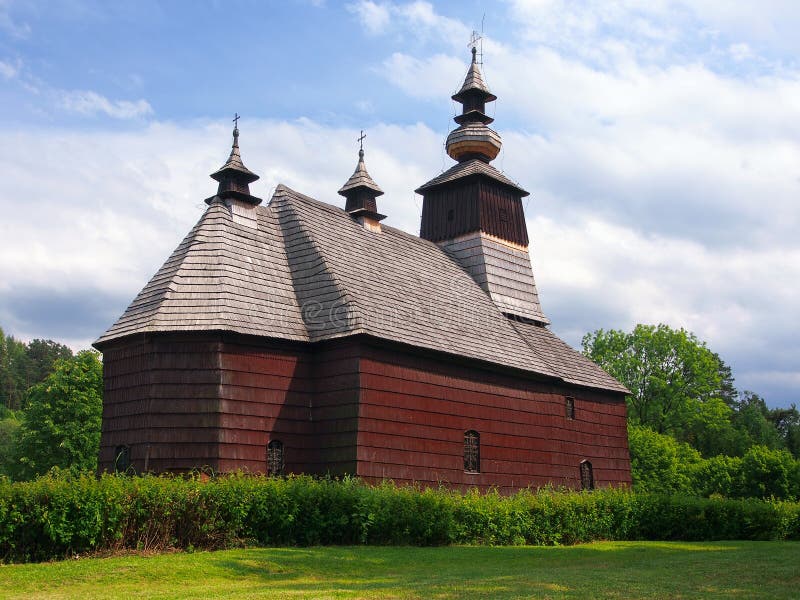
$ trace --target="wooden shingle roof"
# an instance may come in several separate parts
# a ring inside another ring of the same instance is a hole
[[[258,214],[257,229],[235,222],[230,208],[223,201],[213,201],[200,220],[115,324],[95,344],[101,349],[113,340],[139,333],[166,331],[228,331],[268,338],[312,342],[344,336],[361,334],[524,371],[578,385],[625,393],[625,388],[545,328],[511,321],[458,263],[435,244],[386,225],[378,232],[367,230],[343,210],[278,185],[269,205],[252,208]]]
[[[455,180],[475,175],[483,175],[495,180],[518,191],[522,197],[529,196],[528,192],[491,165],[479,159],[472,159],[462,162],[460,162],[424,184],[414,191],[420,194],[425,191]]]

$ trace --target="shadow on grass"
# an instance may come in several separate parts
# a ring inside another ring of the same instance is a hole
[[[242,550],[240,556],[227,556],[223,553],[210,559],[210,564],[236,578],[242,578],[267,588],[288,589],[300,594],[313,592],[334,595],[387,592],[413,597],[509,596],[543,594],[564,597],[650,597],[703,594],[723,594],[736,597],[753,597],[763,591],[764,569],[742,568],[743,560],[752,566],[758,543],[654,543],[618,542],[565,547],[453,547],[431,548],[401,547],[334,547],[301,549],[277,548]],[[775,569],[774,553],[760,553]],[[778,588],[775,597],[785,596]]]

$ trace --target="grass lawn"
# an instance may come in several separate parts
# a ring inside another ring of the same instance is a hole
[[[72,560],[40,564],[0,566],[0,598],[281,598],[530,598],[688,598],[692,597],[775,598],[800,598],[800,543],[776,542],[661,543],[657,542],[605,542],[568,547],[351,547],[267,548],[145,556],[125,556]]]

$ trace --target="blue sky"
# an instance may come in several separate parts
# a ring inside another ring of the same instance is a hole
[[[576,346],[586,331],[662,322],[692,330],[733,367],[738,387],[759,392],[774,406],[800,400],[800,241],[800,35],[800,4],[791,1],[729,2],[718,0],[671,1],[389,2],[49,2],[0,0],[0,326],[19,338],[48,337],[84,348],[111,324],[199,217],[216,185],[208,177],[228,156],[232,113],[241,113],[242,153],[248,167],[262,176],[253,192],[267,199],[278,182],[333,204],[342,204],[335,192],[355,167],[358,130],[366,129],[367,168],[387,194],[379,199],[389,224],[417,233],[421,204],[412,190],[452,164],[442,147],[457,108],[449,98],[464,78],[470,33],[484,22],[484,75],[499,99],[491,108],[505,147],[494,164],[532,193],[526,207],[533,263],[543,305],[557,332]]]

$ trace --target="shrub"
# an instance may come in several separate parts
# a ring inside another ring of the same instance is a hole
[[[800,539],[800,503],[748,499],[741,500],[638,493],[623,489],[603,489],[588,493],[547,489],[504,496],[495,491],[484,493],[396,486],[389,482],[371,487],[356,479],[315,479],[307,476],[280,478],[234,474],[204,481],[198,477],[73,475],[55,470],[35,481],[14,483],[0,476],[0,561],[38,561],[90,552],[119,550],[212,549],[242,545],[391,544],[417,545],[464,544],[572,544],[600,539],[635,540]]]

